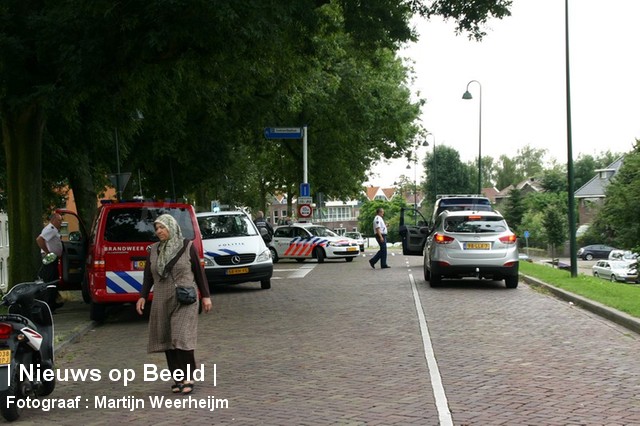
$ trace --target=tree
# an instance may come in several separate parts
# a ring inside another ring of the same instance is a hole
[[[594,221],[594,231],[599,231],[602,237],[609,240],[612,245],[625,249],[637,249],[640,245],[640,223],[638,219],[640,215],[640,140],[636,139],[636,144],[633,151],[627,154],[622,165],[611,181],[606,190],[606,197],[603,207]]]
[[[518,165],[516,160],[506,155],[501,155],[496,165],[495,180],[497,189],[502,190],[506,188],[510,185],[515,185],[524,179],[524,177],[518,169]]]
[[[79,2],[71,0],[38,3],[8,0],[0,7],[0,117],[6,165],[6,194],[13,254],[10,259],[10,283],[32,278],[38,256],[32,241],[42,224],[42,158],[44,137],[72,157],[71,164],[83,164],[64,176],[73,187],[85,220],[94,200],[90,193],[101,189],[105,171],[113,171],[113,147],[117,128],[122,137],[119,145],[125,170],[144,169],[151,193],[161,192],[181,197],[195,176],[202,176],[215,164],[220,173],[214,179],[219,187],[235,164],[230,160],[239,137],[263,127],[269,118],[298,118],[299,122],[318,116],[296,108],[303,82],[308,83],[316,65],[313,38],[318,35],[325,7],[337,7],[344,16],[344,30],[357,50],[375,65],[382,55],[392,55],[401,43],[415,38],[408,24],[414,11],[429,16],[439,15],[458,21],[458,31],[469,31],[474,38],[482,38],[482,26],[489,17],[508,17],[509,0],[394,1],[390,0],[352,1],[304,0],[274,1],[245,0],[221,4],[204,0],[167,2],[156,0],[144,2]],[[404,119],[393,129],[393,120],[377,125],[364,140],[386,143],[373,132],[383,130],[400,137],[387,146],[386,155],[392,156],[403,150],[403,136],[409,139],[412,131]],[[145,114],[144,124],[134,123],[131,117],[137,110]],[[390,93],[383,81],[376,95]],[[381,69],[398,73],[387,61]],[[370,111],[380,115],[384,105]],[[199,162],[192,160],[193,152],[199,153]],[[356,169],[355,181],[364,175]],[[328,129],[326,122],[316,128]]]
[[[552,258],[555,258],[556,248],[565,242],[567,238],[566,228],[566,217],[561,212],[561,208],[557,205],[550,205],[543,213],[543,220],[542,220],[547,242],[551,248]]]
[[[460,194],[475,193],[477,189],[472,185],[470,176],[473,172],[467,164],[461,162],[459,153],[453,148],[443,145],[436,146],[437,169],[438,167],[437,180],[428,178],[423,188],[426,194],[426,199],[431,203],[435,201],[436,197],[436,184],[438,194]],[[427,170],[433,170],[434,164],[434,158],[433,154],[428,153],[424,161],[424,165]],[[475,173],[477,174],[477,168],[474,168]]]
[[[503,213],[506,220],[509,225],[512,229],[518,229],[522,223],[523,217],[526,211],[522,193],[520,190],[514,188],[509,192],[509,196],[506,201],[506,208]]]

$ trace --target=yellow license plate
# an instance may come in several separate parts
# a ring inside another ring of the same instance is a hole
[[[465,249],[468,250],[488,250],[492,247],[490,243],[466,243],[465,245]]]
[[[347,251],[351,252],[355,251],[358,251],[358,248],[356,247],[349,247],[348,246]]]
[[[249,268],[235,268],[231,269],[228,269],[226,273],[228,275],[246,274],[247,273],[249,272]]]
[[[0,350],[0,365],[5,365],[10,364],[11,360],[11,350],[7,349],[8,350]]]

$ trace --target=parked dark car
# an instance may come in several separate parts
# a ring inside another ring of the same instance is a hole
[[[595,258],[602,259],[607,259],[611,251],[616,248],[605,245],[596,244],[594,245],[590,245],[580,248],[577,253],[578,257],[584,260],[591,260]]]

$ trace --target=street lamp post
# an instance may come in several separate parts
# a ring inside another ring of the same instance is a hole
[[[482,142],[481,144],[482,136],[482,90],[480,82],[476,80],[472,80],[467,84],[467,88],[465,92],[461,98],[467,100],[474,99],[469,91],[469,85],[474,82],[478,84],[479,88],[479,131],[478,164],[478,195],[482,194],[481,190],[482,186],[481,161],[481,150]]]

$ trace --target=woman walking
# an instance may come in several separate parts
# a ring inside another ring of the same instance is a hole
[[[183,238],[178,222],[170,214],[163,214],[154,221],[156,235],[161,240],[150,247],[145,266],[143,284],[139,299],[136,304],[136,310],[141,316],[150,292],[153,286],[153,300],[149,320],[149,329],[148,352],[165,352],[168,367],[175,379],[178,369],[184,376],[188,370],[192,372],[196,369],[194,352],[197,340],[198,303],[180,304],[176,295],[176,287],[197,287],[202,297],[202,308],[205,313],[210,311],[212,306],[208,284],[201,265],[197,251],[192,242]],[[189,394],[195,389],[193,380],[176,381],[171,388],[173,393]]]

